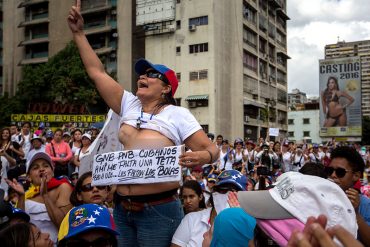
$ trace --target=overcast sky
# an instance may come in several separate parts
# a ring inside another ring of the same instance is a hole
[[[318,96],[319,92],[318,77],[318,60],[324,58],[324,48],[326,44],[336,44],[339,36],[339,40],[351,41],[366,40],[370,40],[370,0],[287,0],[287,13],[291,20],[288,21],[288,53],[291,58],[288,63],[288,92],[296,88],[304,92],[309,96]]]

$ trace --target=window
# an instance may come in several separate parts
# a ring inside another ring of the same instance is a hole
[[[207,125],[201,125],[201,126],[206,134],[207,133],[209,132],[209,126]]]
[[[176,23],[176,29],[181,29],[181,20],[177,20]]]
[[[310,119],[308,118],[303,118],[303,124],[310,124]]]
[[[179,46],[177,47],[176,48],[176,54],[177,56],[181,55],[181,47]]]
[[[246,3],[244,1],[243,6],[243,16],[246,20],[254,25],[258,24],[257,23],[257,14],[256,10],[255,10],[250,6]]]
[[[199,80],[206,79],[208,78],[208,70],[203,70],[199,71]]]
[[[199,44],[189,45],[189,52],[190,54],[204,52],[208,52],[208,43],[203,43]]]
[[[257,34],[256,34],[251,30],[247,28],[244,25],[243,32],[243,41],[246,42],[246,43],[254,48],[257,48]]]
[[[189,73],[189,79],[190,81],[194,80],[198,80],[198,72],[197,71],[193,71]]]
[[[181,0],[177,0],[177,3],[180,4],[181,2]]]
[[[243,62],[244,66],[251,70],[254,70],[252,71],[257,72],[257,65],[258,65],[257,61],[257,57],[249,53],[244,50],[243,53]]]
[[[190,81],[195,80],[201,80],[208,79],[208,70],[201,70],[199,71],[191,71],[189,74],[189,79]]]
[[[177,80],[180,82],[181,82],[181,73],[176,73]]]
[[[293,125],[294,123],[294,119],[288,119],[288,125]]]
[[[277,93],[278,95],[277,94],[278,98],[278,102],[282,103],[283,104],[287,104],[287,92],[286,92],[282,90],[278,89]]]
[[[189,21],[189,26],[196,25],[194,26],[208,25],[208,16],[201,16],[203,17],[190,18]]]
[[[277,70],[277,82],[282,85],[286,85],[287,83],[286,78],[286,74],[283,72],[279,70]]]
[[[310,131],[303,131],[303,137],[310,137]]]
[[[288,132],[288,136],[290,137],[294,137],[294,131],[290,131],[292,132]]]

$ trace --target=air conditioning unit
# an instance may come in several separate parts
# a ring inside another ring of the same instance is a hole
[[[245,116],[245,122],[249,122],[249,116]]]
[[[189,108],[193,108],[197,107],[197,102],[195,101],[188,101]]]
[[[111,35],[116,38],[118,37],[118,33],[116,32],[115,32]]]
[[[197,26],[194,24],[190,25],[189,26],[189,31],[195,31]]]
[[[175,25],[169,25],[168,28],[169,31],[174,32],[176,29]]]

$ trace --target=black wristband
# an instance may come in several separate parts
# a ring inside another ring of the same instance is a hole
[[[208,164],[212,164],[213,162],[213,157],[211,152],[207,149],[204,151],[207,151],[209,153],[210,157],[210,163]]]

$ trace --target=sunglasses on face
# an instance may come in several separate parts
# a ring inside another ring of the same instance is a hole
[[[67,241],[65,246],[68,247],[109,247],[113,246],[113,242],[111,238],[107,238],[101,237],[92,241],[88,241],[83,239],[71,239]]]
[[[92,186],[91,183],[86,184],[81,186],[81,191],[84,192],[88,192],[92,191],[94,187],[95,187],[99,190],[104,190],[108,187],[107,186]]]
[[[352,172],[352,170],[347,170],[343,168],[337,168],[329,167],[325,167],[324,170],[327,175],[330,176],[335,172],[336,176],[339,178],[343,178],[346,174],[348,172]]]
[[[146,77],[151,78],[157,78],[168,84],[167,78],[162,74],[156,71],[152,70],[146,72],[142,75],[146,75]]]

